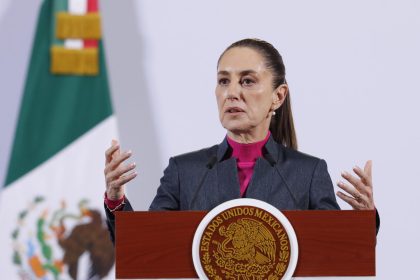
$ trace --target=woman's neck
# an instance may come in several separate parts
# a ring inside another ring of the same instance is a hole
[[[245,144],[249,144],[259,142],[263,140],[268,136],[266,135],[270,132],[267,130],[265,130],[258,133],[252,133],[246,132],[248,133],[243,133],[239,132],[237,133],[230,131],[227,132],[228,137],[238,143]]]
[[[251,143],[240,143],[230,138],[228,134],[227,140],[229,144],[232,149],[232,154],[231,156],[236,158],[238,162],[238,163],[245,162],[254,162],[258,159],[257,158],[262,156],[262,150],[264,146],[267,142],[270,136],[270,132],[268,132],[265,137],[264,139]]]

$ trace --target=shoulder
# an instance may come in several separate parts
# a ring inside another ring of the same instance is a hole
[[[187,167],[196,166],[205,166],[209,161],[211,159],[217,156],[217,153],[219,145],[215,145],[208,147],[182,154],[174,156],[170,159],[174,161],[174,163],[181,167],[184,167],[189,166]]]
[[[286,147],[278,143],[281,152],[279,156],[279,161],[285,166],[295,167],[301,170],[308,168],[312,170],[319,166],[319,165],[326,166],[326,161],[318,157],[299,151]]]
[[[273,159],[273,161],[277,162],[277,166],[288,167],[300,169],[310,167],[314,167],[322,160],[319,158],[302,152],[285,146],[278,142],[271,136],[267,142],[265,148],[267,155]]]
[[[316,162],[320,160],[321,159],[315,156],[296,150],[286,147],[282,146],[284,159],[289,160],[309,161],[311,162],[312,161]]]

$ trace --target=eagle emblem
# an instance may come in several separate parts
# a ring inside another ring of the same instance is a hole
[[[13,254],[12,260],[17,269],[17,279],[40,279],[47,280],[76,279],[102,279],[108,276],[114,265],[114,250],[100,212],[96,209],[89,207],[89,203],[86,199],[82,199],[75,205],[69,205],[64,199],[58,205],[39,195],[33,199],[26,208],[19,213],[17,226],[12,233]]]
[[[226,227],[222,225],[219,230],[220,235],[226,237],[226,238],[223,242],[218,244],[218,253],[225,259],[229,259],[231,258],[238,261],[243,261],[249,265],[257,264],[260,265],[273,264],[275,261],[275,255],[276,249],[275,240],[272,234],[264,227],[262,223],[253,219],[246,218],[242,218]]]
[[[257,207],[249,206],[236,206],[220,212],[207,223],[202,232],[199,245],[199,253],[201,266],[200,270],[208,279],[223,280],[277,280],[282,279],[288,267],[290,260],[290,242],[288,234],[280,221],[269,212]]]

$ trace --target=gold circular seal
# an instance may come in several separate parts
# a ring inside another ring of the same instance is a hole
[[[209,279],[221,279],[233,280],[242,279],[265,280],[265,279],[274,280],[283,279],[291,260],[291,249],[292,245],[289,235],[282,222],[272,213],[263,208],[252,205],[237,205],[223,210],[212,216],[202,228],[201,236],[197,239],[198,255],[201,271]]]

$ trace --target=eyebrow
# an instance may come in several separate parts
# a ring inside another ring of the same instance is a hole
[[[242,70],[244,71],[240,71],[239,74],[241,75],[256,74],[257,72],[253,70]],[[219,71],[218,70],[218,75],[230,75],[230,72],[223,70]]]

